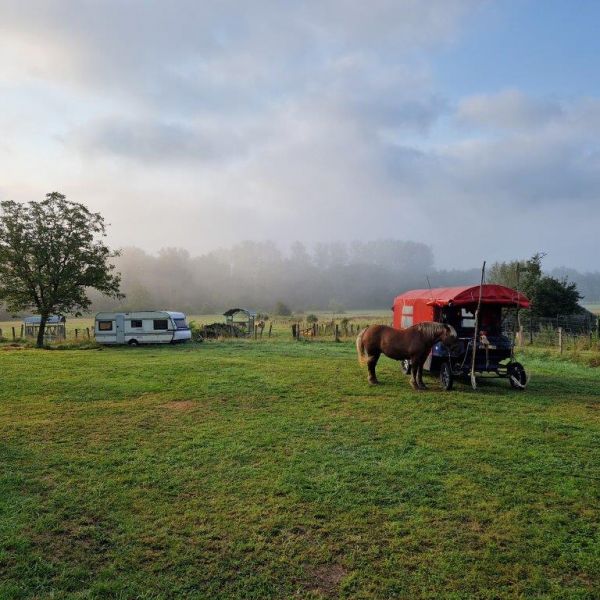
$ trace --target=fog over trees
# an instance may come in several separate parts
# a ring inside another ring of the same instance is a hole
[[[243,241],[229,248],[218,249],[196,257],[183,248],[165,248],[154,255],[135,247],[123,248],[120,256],[114,259],[116,270],[122,274],[121,290],[126,296],[123,301],[109,299],[91,290],[92,311],[118,309],[132,310],[162,308],[181,310],[191,314],[220,312],[234,306],[249,307],[272,314],[278,302],[283,302],[295,312],[334,309],[388,309],[396,295],[408,289],[428,287],[427,277],[433,287],[478,284],[481,266],[475,264],[470,268],[451,270],[435,269],[435,258],[430,247],[422,243],[391,239],[374,241],[320,243],[310,247],[295,241],[286,252],[272,242]],[[551,269],[545,274],[575,282],[585,302],[600,300],[600,272],[581,273],[571,268]],[[0,317],[5,318],[11,315],[0,310]]]
[[[448,271],[435,269],[431,247],[421,243],[390,239],[376,241],[319,243],[310,248],[299,242],[294,242],[286,253],[273,242],[244,241],[230,248],[219,249],[200,256],[192,256],[182,248],[166,248],[153,255],[135,247],[124,248],[116,263],[117,270],[122,273],[122,290],[126,295],[125,301],[117,302],[97,296],[93,299],[95,310],[118,308],[130,309],[171,308],[193,313],[214,313],[233,306],[246,306],[271,313],[278,301],[284,302],[295,311],[327,309],[337,305],[349,309],[389,308],[395,295],[407,289],[428,287],[427,276],[433,287],[478,283],[480,267]],[[600,273],[583,275],[570,270],[565,275],[578,284],[581,293],[591,299],[600,298]]]

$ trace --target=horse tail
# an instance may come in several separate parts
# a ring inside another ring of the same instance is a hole
[[[361,365],[365,364],[366,360],[366,354],[364,344],[362,339],[363,335],[367,328],[364,328],[358,335],[356,339],[356,346],[358,357],[358,361]]]

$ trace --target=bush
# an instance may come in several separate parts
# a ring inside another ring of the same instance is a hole
[[[200,331],[202,328],[196,321],[192,320],[190,320],[188,324],[189,327],[191,332],[192,338],[193,340],[197,339],[200,335]]]
[[[275,313],[280,316],[290,316],[292,315],[292,311],[288,305],[281,301],[278,301],[275,306]]]
[[[318,320],[318,316],[312,313],[308,315],[307,314],[306,321],[311,324],[317,323],[319,319]]]

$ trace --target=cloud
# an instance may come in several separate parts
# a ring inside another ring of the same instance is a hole
[[[10,56],[17,66],[11,70],[14,77],[24,74],[54,80],[59,77],[64,84],[102,92],[130,94],[138,101],[180,111],[182,105],[210,108],[218,108],[217,98],[232,102],[257,102],[309,86],[328,64],[349,54],[358,53],[371,54],[375,62],[382,52],[401,53],[450,39],[454,36],[459,18],[475,3],[471,0],[436,0],[429,2],[381,0],[364,6],[339,0],[301,3],[283,3],[272,0],[249,3],[177,0],[168,4],[113,0],[79,2],[76,6],[63,0],[41,0],[24,3],[5,0],[2,4],[2,49],[7,51],[17,45],[21,51]],[[44,60],[40,61],[39,48],[44,48]]]
[[[511,89],[492,94],[483,94],[467,97],[460,102],[457,116],[459,120],[468,125],[489,127],[512,130],[526,130],[543,126],[562,117],[563,109],[559,103],[548,99],[534,99],[517,90]]]
[[[431,64],[435,53],[459,40],[466,21],[479,2],[468,0],[345,2],[338,0],[296,3],[177,0],[168,4],[117,0],[71,2],[52,0],[21,2],[0,0],[0,187],[0,195],[26,201],[56,188],[106,214],[114,244],[137,245],[149,250],[180,244],[195,253],[244,239],[318,240],[390,237],[413,239],[433,244],[441,265],[470,266],[481,256],[505,258],[506,247],[491,248],[489,240],[469,237],[492,224],[497,231],[510,231],[518,254],[548,248],[563,226],[588,231],[585,216],[600,198],[599,164],[600,102],[595,98],[533,96],[520,89],[485,89],[456,101],[455,90],[441,88]],[[552,217],[552,222],[532,232],[524,220]],[[131,228],[132,215],[141,226]]]
[[[263,144],[268,140],[269,131],[259,131],[250,124],[243,133],[228,123],[166,122],[156,119],[132,119],[114,116],[109,118],[101,118],[71,132],[70,136],[78,146],[82,155],[122,157],[148,164],[157,164],[167,166],[175,164],[188,164],[196,161],[207,162],[234,160],[247,153],[250,148],[256,146],[255,140],[259,138]]]

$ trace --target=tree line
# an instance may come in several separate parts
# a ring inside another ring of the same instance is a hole
[[[433,286],[459,285],[471,283],[477,278],[476,269],[449,271],[435,270],[432,249],[424,243],[388,239],[364,242],[343,242],[321,243],[310,248],[299,242],[294,242],[286,253],[273,242],[244,241],[231,247],[195,256],[180,248],[166,248],[154,255],[137,248],[124,248],[115,260],[115,267],[122,277],[122,290],[126,297],[121,301],[93,294],[94,307],[103,310],[118,308],[132,310],[148,307],[171,307],[190,313],[215,313],[231,307],[247,307],[270,313],[275,312],[277,303],[284,303],[295,312],[332,309],[337,312],[346,309],[389,308],[395,295],[406,289],[428,287],[427,276]]]
[[[152,255],[138,248],[124,248],[116,261],[116,270],[122,274],[122,290],[126,297],[122,301],[94,296],[94,306],[101,310],[117,308],[133,310],[145,307],[173,307],[189,313],[215,313],[234,306],[248,307],[273,314],[278,302],[286,304],[294,312],[332,309],[339,313],[342,309],[388,309],[394,297],[407,289],[475,284],[479,281],[479,268],[448,270],[435,269],[432,249],[424,243],[388,239],[363,242],[337,242],[316,244],[312,248],[296,241],[286,253],[273,242],[245,241],[228,248],[193,257],[183,248],[166,248]],[[593,291],[600,282],[600,273],[575,278],[572,270],[567,278],[553,271],[542,271],[542,257],[541,253],[530,259],[492,265],[486,281],[517,287],[532,299],[542,314],[571,314],[583,295],[582,290]],[[516,265],[520,265],[520,286],[515,278]]]

